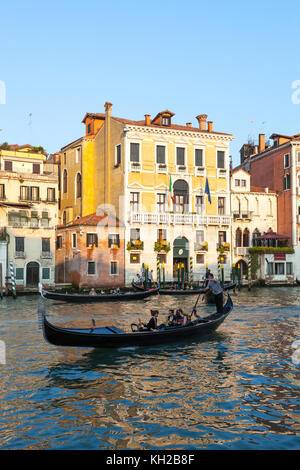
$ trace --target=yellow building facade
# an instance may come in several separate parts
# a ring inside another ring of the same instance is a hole
[[[198,127],[192,127],[191,123],[179,125],[173,123],[174,113],[168,110],[161,111],[153,118],[146,114],[143,120],[135,121],[112,116],[112,103],[105,103],[105,113],[87,113],[83,121],[86,126],[86,136],[61,150],[61,188],[63,192],[64,164],[74,187],[66,191],[61,201],[61,214],[69,205],[70,213],[69,219],[90,214],[100,209],[112,211],[125,225],[125,262],[126,284],[130,284],[135,275],[146,265],[153,271],[153,279],[156,280],[157,265],[163,266],[166,281],[177,281],[178,266],[183,267],[185,280],[201,280],[207,266],[216,273],[220,249],[223,253],[226,277],[230,275],[229,243],[231,226],[229,180],[229,144],[233,137],[229,134],[214,131],[212,122],[204,115],[197,116]],[[81,170],[81,197],[76,198],[76,174]],[[81,163],[74,155],[75,146],[81,147]],[[72,150],[73,156],[68,156]]]

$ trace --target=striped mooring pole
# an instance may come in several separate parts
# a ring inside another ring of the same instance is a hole
[[[251,290],[251,255],[249,255],[248,264],[248,290]]]
[[[9,264],[10,268],[10,273],[12,288],[13,297],[16,298],[16,286],[14,270],[14,266],[12,261],[11,260]]]
[[[221,281],[221,267],[220,262],[220,258],[218,255],[218,280]]]
[[[160,265],[160,261],[158,257],[157,258],[157,282],[159,285],[160,287],[161,281],[161,276]]]
[[[189,280],[190,284],[194,283],[193,282],[193,259],[194,258],[190,257],[190,265]]]

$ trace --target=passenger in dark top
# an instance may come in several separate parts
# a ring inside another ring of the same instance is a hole
[[[157,329],[157,323],[159,312],[158,310],[151,310],[151,316],[150,320],[147,325],[146,324],[147,329],[152,331]]]

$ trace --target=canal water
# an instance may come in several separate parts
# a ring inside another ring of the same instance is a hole
[[[206,338],[175,343],[163,346],[97,350],[77,348],[56,347],[46,343],[39,327],[37,312],[38,296],[21,296],[16,300],[7,297],[0,302],[0,344],[2,348],[0,370],[0,448],[8,450],[16,449],[37,450],[49,449],[80,450],[122,450],[127,449],[198,450],[294,450],[299,449],[299,411],[300,359],[296,341],[300,339],[299,315],[300,311],[300,287],[243,290],[232,296],[235,309],[215,333]],[[190,310],[196,300],[195,296],[183,298],[156,296],[145,301],[86,305],[66,304],[44,300],[51,321],[61,325],[76,326],[90,326],[92,317],[98,326],[114,324],[122,328],[129,328],[132,322],[148,319],[151,307],[166,313],[170,306]],[[214,307],[203,305],[203,313],[213,312]]]

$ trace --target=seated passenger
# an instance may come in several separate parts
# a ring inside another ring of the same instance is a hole
[[[171,326],[175,324],[175,310],[173,309],[169,309],[168,319],[167,321],[169,326]]]
[[[89,295],[96,295],[95,289],[93,287],[89,293]]]
[[[152,331],[157,329],[157,323],[159,312],[158,310],[151,310],[151,316],[150,320],[147,325],[146,324],[147,329]]]
[[[182,310],[183,309],[178,309],[176,312],[175,321],[176,319],[176,324],[182,326],[186,324],[187,319]]]

